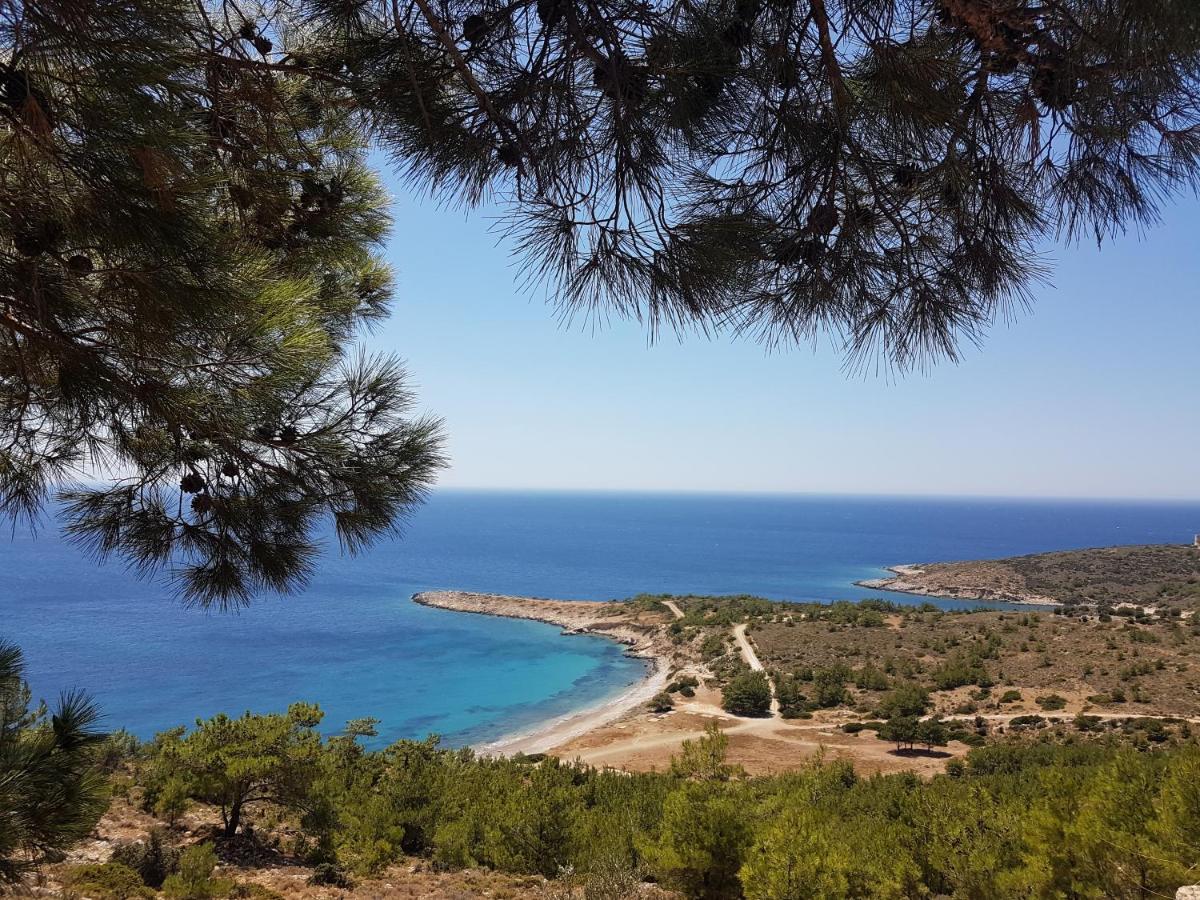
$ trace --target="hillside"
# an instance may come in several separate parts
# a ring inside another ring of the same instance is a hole
[[[1147,545],[1143,546],[1120,546],[1039,554],[992,560],[909,565],[893,567],[893,577],[860,582],[862,586],[917,594],[974,600],[1107,606],[1132,605],[1197,610],[1200,606],[1200,549],[1190,545]]]

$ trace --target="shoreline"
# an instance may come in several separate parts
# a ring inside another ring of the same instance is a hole
[[[604,621],[619,608],[614,602],[564,601],[456,591],[428,591],[412,595],[411,600],[417,604],[451,611],[537,621],[561,627],[563,636],[586,635],[606,638],[625,645],[625,655],[644,660],[648,666],[644,676],[618,693],[577,710],[533,725],[490,741],[472,746],[476,753],[486,756],[505,756],[544,753],[621,719],[643,706],[666,686],[672,659],[657,643],[653,630],[641,631],[625,621]]]
[[[1014,594],[987,588],[967,588],[925,584],[919,580],[925,573],[925,568],[918,564],[903,564],[885,567],[894,575],[890,577],[856,580],[853,585],[874,590],[881,590],[931,598],[984,603],[1005,603],[1043,607],[1058,607],[1063,605],[1052,598],[1029,594]]]

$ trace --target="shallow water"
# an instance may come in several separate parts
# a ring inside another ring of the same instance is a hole
[[[823,600],[885,595],[852,586],[896,563],[980,558],[1112,544],[1187,542],[1200,530],[1200,504],[1123,503],[776,496],[523,493],[440,491],[413,519],[407,537],[350,560],[330,553],[310,587],[302,596],[264,599],[237,615],[182,608],[161,585],[137,580],[114,563],[98,568],[46,527],[34,539],[21,532],[0,547],[0,635],[23,645],[35,694],[46,697],[78,684],[96,694],[112,727],[123,726],[142,736],[219,711],[278,710],[297,698],[321,703],[330,732],[351,717],[374,715],[382,720],[380,742],[437,732],[452,744],[484,742],[621,692],[644,673],[644,663],[624,657],[620,646],[600,638],[562,637],[554,626],[435,610],[410,603],[414,591],[448,588],[573,599],[609,599],[643,592],[754,593],[780,599]],[[902,603],[924,599],[890,595]]]

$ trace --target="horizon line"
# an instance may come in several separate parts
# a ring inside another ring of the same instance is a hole
[[[1166,497],[1123,495],[1082,495],[890,492],[886,491],[752,490],[688,488],[569,487],[470,485],[433,485],[431,492],[443,491],[468,493],[585,494],[687,496],[742,497],[844,498],[855,499],[1031,501],[1046,502],[1171,504],[1182,505],[1200,504],[1200,495],[1193,497]]]

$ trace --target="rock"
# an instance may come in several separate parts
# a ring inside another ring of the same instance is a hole
[[[1177,900],[1200,900],[1200,885],[1193,885],[1191,886],[1184,886],[1179,888],[1175,896]]]

